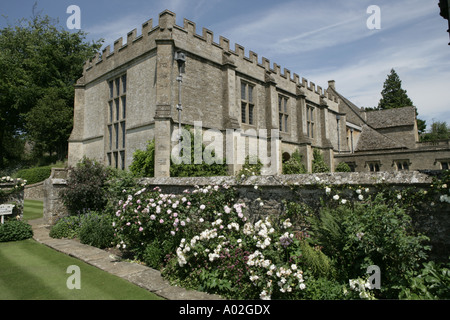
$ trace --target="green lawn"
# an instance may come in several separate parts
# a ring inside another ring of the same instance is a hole
[[[63,254],[29,239],[25,241],[0,243],[0,300],[161,300],[163,299],[125,280],[110,274],[67,255]],[[80,267],[80,276],[81,290],[71,290],[67,288],[67,280],[72,274],[67,274],[67,268],[74,265]],[[32,220],[42,212],[42,202],[25,201],[25,220]]]
[[[38,219],[43,217],[43,203],[42,201],[30,200],[24,200],[24,220],[28,220],[26,221]]]

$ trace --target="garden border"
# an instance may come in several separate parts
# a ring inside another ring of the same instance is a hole
[[[438,175],[438,172],[399,171],[398,172],[358,173],[324,173],[293,175],[261,176],[252,176],[245,178],[231,176],[213,177],[169,178],[141,178],[136,180],[138,184],[148,187],[159,187],[165,193],[181,194],[186,190],[193,190],[197,186],[205,186],[226,185],[236,188],[239,198],[235,200],[245,203],[252,220],[256,220],[268,215],[281,215],[284,211],[284,201],[293,202],[303,202],[311,206],[319,203],[321,198],[325,195],[324,187],[328,186],[337,188],[347,186],[368,188],[373,191],[377,188],[390,188],[394,190],[404,190],[411,187],[418,187],[426,190],[432,188],[434,176]],[[438,203],[434,206],[428,206],[419,214],[412,217],[414,225],[418,231],[428,236],[433,249],[432,254],[446,261],[450,255],[450,220],[448,216],[450,212],[450,205]],[[67,169],[60,169],[54,168],[50,178],[44,182],[44,219],[47,224],[53,225],[62,217],[67,216],[67,210],[58,194],[67,184],[66,180],[68,173]]]

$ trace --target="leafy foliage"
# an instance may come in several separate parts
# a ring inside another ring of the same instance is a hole
[[[73,125],[73,106],[67,100],[68,93],[64,89],[54,88],[53,87],[45,90],[42,98],[37,101],[36,106],[27,113],[25,119],[26,123],[25,127],[29,135],[30,140],[35,142],[34,148],[36,148],[42,152],[57,153],[59,160],[62,160],[67,152],[67,141],[71,133]]]
[[[211,153],[206,152],[207,147],[203,144],[202,144],[197,141],[202,141],[202,133],[194,133],[188,126],[185,130],[189,131],[190,141],[183,141],[179,144],[185,148],[180,155],[180,159],[184,160],[180,163],[175,163],[171,158],[170,177],[202,177],[221,176],[225,176],[229,173],[225,159],[216,159],[215,151],[209,152]],[[202,163],[198,164],[195,163],[195,154],[202,154]],[[187,150],[190,154],[184,154]],[[195,134],[197,135],[195,140]],[[183,137],[185,140],[187,137]]]
[[[321,211],[320,216],[311,218],[312,232],[312,237],[319,245],[323,246],[324,253],[334,260],[336,264],[341,266],[339,277],[343,279],[353,279],[364,273],[368,266],[377,265],[383,270],[383,289],[388,295],[393,294],[394,284],[405,283],[405,274],[410,271],[417,270],[426,257],[428,248],[425,244],[428,238],[422,235],[413,234],[411,219],[402,208],[396,205],[388,204],[380,192],[375,198],[335,207],[331,205],[325,205]]]
[[[107,195],[104,187],[109,176],[109,170],[96,161],[85,158],[70,172],[69,178],[67,180],[67,188],[63,189],[60,194],[67,208],[72,215],[84,213],[90,211],[100,211],[105,208],[107,201]]]
[[[347,163],[343,162],[342,162],[337,166],[335,171],[338,172],[351,172],[351,168],[350,167]]]
[[[241,170],[236,175],[239,181],[240,180],[245,179],[251,176],[257,176],[261,175],[263,165],[261,161],[258,157],[254,156],[247,156],[245,160],[245,162]]]
[[[194,155],[196,151],[196,147],[194,144],[194,135],[190,130],[190,144],[183,146],[191,153],[188,155],[181,154],[180,156],[184,161],[175,164],[171,158],[171,162],[170,173],[171,177],[199,177],[222,176],[226,176],[228,173],[227,165],[225,160],[214,162],[209,164],[204,161],[200,164],[196,164]],[[130,171],[136,176],[143,177],[154,177],[155,155],[155,142],[153,140],[149,142],[145,151],[141,150],[136,151],[133,156],[133,161],[130,167]],[[203,144],[197,152],[204,154],[206,148]],[[212,152],[213,159],[215,156],[214,152]]]
[[[80,215],[65,217],[57,221],[57,223],[50,229],[49,236],[56,239],[64,239],[62,238],[73,239],[78,237],[82,219]]]
[[[444,299],[446,300],[450,299],[450,265],[445,266],[441,264],[437,264],[433,261],[431,261],[423,264],[423,269],[415,275],[412,276],[409,280],[409,285],[406,287],[400,287],[401,291],[399,295],[400,299],[419,300],[440,300]]]
[[[24,180],[27,180],[27,184],[33,184],[41,182],[45,180],[50,177],[52,167],[50,166],[46,166],[48,167],[38,167],[27,169],[23,169],[18,171],[14,176],[20,178]]]
[[[7,220],[4,224],[0,224],[0,242],[5,242],[20,241],[28,239],[33,236],[33,231],[31,225],[23,221],[17,220]]]
[[[82,76],[82,67],[84,62],[91,57],[100,49],[102,40],[90,43],[86,41],[87,34],[81,31],[71,32],[60,26],[48,16],[43,16],[35,13],[31,20],[23,19],[0,30],[0,168],[2,168],[5,154],[5,141],[11,138],[16,138],[24,133],[45,151],[57,151],[64,152],[64,147],[60,143],[66,144],[73,111],[73,83]],[[45,116],[52,118],[43,126],[41,121],[46,121]],[[60,159],[65,155],[61,152]]]
[[[318,149],[314,149],[313,152],[312,171],[314,173],[323,173],[328,172],[331,170],[330,169],[326,164],[321,153]]]
[[[284,163],[283,164],[283,174],[303,174],[307,173],[305,168],[302,162],[302,157],[299,151],[297,149],[292,155],[290,159]]]
[[[145,177],[154,177],[155,159],[155,141],[154,140],[150,141],[149,140],[146,150],[138,150],[134,153],[133,157],[133,161],[129,168],[132,173],[136,176]]]
[[[94,212],[90,212],[81,215],[65,217],[59,220],[50,230],[49,236],[56,239],[70,239],[79,238],[81,243],[102,249],[111,247],[114,235],[114,231],[112,225],[111,215],[107,214],[101,214]]]
[[[426,133],[425,134],[421,136],[421,141],[428,141],[435,142],[441,140],[446,140],[450,139],[450,128],[446,122],[437,121],[432,123],[430,132]]]
[[[111,247],[114,237],[114,230],[112,226],[112,221],[111,216],[99,214],[94,212],[91,212],[83,217],[79,233],[80,243],[96,247],[102,249]]]

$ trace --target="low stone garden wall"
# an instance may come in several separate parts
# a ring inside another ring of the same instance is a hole
[[[164,193],[180,194],[185,190],[193,190],[195,186],[222,185],[226,184],[237,189],[239,200],[246,204],[247,211],[254,221],[268,215],[279,215],[284,213],[286,209],[285,204],[289,202],[303,203],[312,208],[317,207],[324,196],[326,187],[336,188],[345,187],[369,189],[369,193],[374,193],[378,190],[388,188],[393,191],[409,190],[415,188],[423,190],[431,190],[433,183],[433,175],[414,171],[414,172],[347,173],[331,173],[296,175],[264,176],[250,177],[240,183],[233,177],[193,178],[146,178],[139,181],[142,185],[150,187],[160,187]],[[428,236],[432,247],[432,257],[438,256],[440,260],[446,260],[450,255],[450,203],[437,201],[433,203],[419,204],[420,210],[410,214],[416,230]]]
[[[373,193],[379,188],[388,188],[399,191],[414,188],[425,190],[431,189],[433,184],[433,174],[410,172],[349,173],[332,173],[297,175],[264,176],[250,177],[240,182],[234,177],[186,178],[148,178],[138,179],[138,183],[149,188],[160,187],[164,193],[180,194],[187,190],[193,190],[198,186],[203,186],[227,185],[236,189],[238,193],[238,200],[245,203],[250,217],[255,220],[267,215],[279,215],[284,213],[286,202],[304,203],[312,208],[317,207],[324,195],[326,186],[333,188],[340,187],[367,188]],[[431,240],[434,255],[450,258],[450,203],[437,201],[434,203],[420,204],[420,209],[411,215],[416,230],[427,235]],[[59,197],[60,190],[66,186],[67,171],[59,169],[54,169],[51,176],[44,184],[45,193],[44,204],[44,217],[47,223],[52,225],[60,218],[68,214]]]
[[[29,185],[25,186],[24,194],[24,198],[28,200],[36,200],[43,201],[44,197],[44,182],[40,182],[32,185]]]
[[[15,180],[5,176],[5,179],[1,178],[0,183],[0,205],[14,205],[14,208],[12,210],[12,214],[4,215],[4,220],[13,218],[18,218],[22,219],[23,217],[24,200],[23,181],[19,180]]]
[[[67,180],[68,171],[65,169],[61,169],[53,168],[51,175],[48,179],[44,181],[43,187],[44,191],[43,212],[43,216],[45,223],[49,225],[53,225],[60,219],[68,215],[68,212],[59,195],[60,191],[67,186]]]

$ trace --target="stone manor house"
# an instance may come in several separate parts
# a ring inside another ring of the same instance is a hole
[[[85,156],[117,168],[126,169],[131,164],[135,150],[146,148],[148,141],[155,139],[155,177],[169,177],[171,149],[179,143],[171,141],[173,131],[178,129],[179,121],[178,105],[182,105],[181,124],[193,127],[195,121],[201,121],[203,130],[214,129],[226,134],[227,130],[232,130],[231,145],[224,156],[229,159],[248,149],[238,150],[237,138],[251,139],[252,133],[262,129],[279,131],[279,138],[269,139],[269,153],[274,165],[267,173],[281,173],[281,163],[289,158],[296,149],[301,153],[305,167],[311,172],[314,149],[319,149],[332,172],[340,162],[347,162],[354,171],[442,170],[450,167],[450,141],[434,143],[419,143],[415,109],[411,107],[380,111],[365,112],[339,93],[335,81],[329,81],[328,88],[323,88],[265,59],[250,51],[247,56],[243,47],[237,44],[231,49],[229,39],[222,37],[215,43],[213,32],[204,28],[201,34],[197,34],[195,23],[185,19],[183,26],[177,26],[175,14],[166,10],[160,14],[157,27],[150,20],[143,24],[141,35],[135,29],[128,34],[126,45],[121,37],[114,44],[113,51],[108,45],[102,54],[85,63],[83,75],[75,85],[74,126],[69,142],[69,165],[74,165]],[[229,170],[232,175],[240,169],[240,165],[231,160]],[[180,77],[180,65],[183,69]]]

